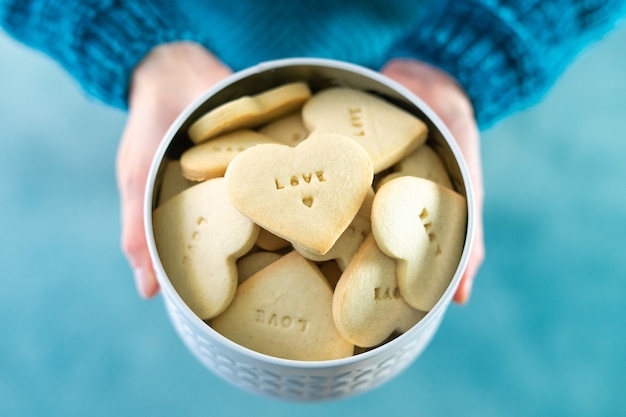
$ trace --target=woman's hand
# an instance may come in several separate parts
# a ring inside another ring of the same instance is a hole
[[[474,192],[476,213],[475,220],[475,232],[468,264],[453,300],[458,303],[466,303],[469,299],[473,281],[484,259],[485,253],[483,230],[483,201],[484,189],[482,177],[482,167],[480,153],[479,133],[474,116],[472,105],[461,87],[451,76],[440,70],[420,61],[409,59],[395,59],[388,62],[381,70],[383,74],[398,82],[413,92],[431,107],[446,125],[456,140],[469,168],[470,179]]]
[[[166,132],[179,114],[200,95],[216,83],[231,74],[231,70],[200,45],[186,42],[162,44],[152,50],[140,63],[134,71],[129,96],[129,111],[127,121],[118,150],[117,161],[117,177],[121,200],[122,248],[133,270],[138,291],[145,298],[151,297],[159,291],[147,245],[144,227],[144,194],[148,174],[154,155]]]

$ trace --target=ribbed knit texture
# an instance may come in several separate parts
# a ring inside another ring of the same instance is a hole
[[[626,13],[625,1],[581,0],[577,1],[559,0],[544,1],[538,0],[441,0],[433,3],[429,11],[404,40],[396,44],[389,52],[389,57],[403,56],[423,60],[443,69],[455,77],[464,88],[472,101],[479,126],[484,129],[509,114],[534,104],[540,100],[577,55],[612,29]]]
[[[179,3],[186,14],[193,17],[192,21],[193,29],[207,46],[235,71],[268,60],[289,57],[309,57],[332,58],[356,63],[372,68],[380,67],[390,46],[409,30],[427,1],[351,0],[264,0],[246,1],[218,0],[204,1],[184,0]]]
[[[426,61],[442,68],[458,80],[472,100],[479,125],[483,130],[508,114],[537,102],[579,53],[614,28],[626,11],[625,0],[431,0],[343,0],[182,0],[175,2],[163,0],[0,0],[0,23],[10,35],[54,58],[74,76],[88,93],[113,106],[125,108],[130,77],[135,66],[154,46],[169,41],[192,40],[203,44],[235,71],[267,60],[288,57],[322,57],[342,60],[378,69],[391,57],[409,57]]]
[[[127,97],[130,77],[135,66],[154,46],[169,41],[190,39],[191,35],[184,17],[177,8],[169,6],[170,2],[158,0],[129,1],[119,0],[69,0],[65,1],[43,0],[28,1],[18,0],[10,1],[0,0],[0,22],[7,32],[18,40],[47,54],[61,64],[81,85],[87,93],[115,107],[123,108],[127,107]]]

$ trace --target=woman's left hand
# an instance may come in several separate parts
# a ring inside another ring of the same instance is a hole
[[[474,279],[485,257],[483,222],[483,201],[484,191],[480,150],[480,137],[473,111],[473,107],[460,85],[448,74],[434,67],[422,62],[410,59],[395,59],[390,61],[382,68],[381,73],[398,82],[407,88],[423,100],[440,117],[454,137],[467,164],[475,200],[475,233],[467,266],[453,300],[458,303],[466,303],[469,299]]]

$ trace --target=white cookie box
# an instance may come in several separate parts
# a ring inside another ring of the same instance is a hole
[[[234,385],[257,394],[294,401],[312,401],[336,399],[366,392],[390,380],[410,365],[426,347],[436,332],[457,287],[468,260],[471,239],[474,232],[474,206],[468,171],[459,149],[444,125],[430,108],[408,90],[378,73],[356,65],[331,60],[308,58],[296,58],[266,62],[234,74],[216,85],[185,110],[169,129],[154,159],[147,183],[145,211],[147,239],[166,309],[176,330],[190,351],[210,370]],[[467,198],[468,218],[465,245],[459,265],[451,284],[434,308],[410,330],[384,345],[352,357],[337,360],[310,362],[280,359],[252,351],[230,341],[212,329],[189,309],[174,289],[161,265],[155,245],[152,227],[152,212],[158,200],[158,193],[165,165],[169,159],[176,159],[190,144],[185,132],[191,123],[212,108],[244,95],[253,95],[285,83],[306,80],[313,90],[338,85],[362,89],[380,94],[421,118],[429,127],[428,144],[437,150],[447,166],[456,190]]]

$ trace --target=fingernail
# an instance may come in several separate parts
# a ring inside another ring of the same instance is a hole
[[[466,303],[470,301],[469,300],[471,295],[473,284],[473,279],[467,279],[464,286],[463,291],[464,301],[462,302]]]
[[[133,270],[137,290],[141,297],[148,298],[148,282],[149,278],[147,273],[146,273],[145,269],[141,268],[137,268]]]

